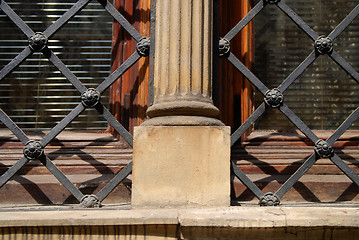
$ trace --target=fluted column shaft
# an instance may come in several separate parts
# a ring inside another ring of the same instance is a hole
[[[151,119],[152,123],[166,123],[170,122],[174,125],[218,125],[219,121],[215,119],[219,113],[218,109],[213,105],[212,98],[212,84],[213,16],[213,7],[212,0],[157,0],[156,15],[155,48],[154,77],[154,104],[148,109],[147,114]]]

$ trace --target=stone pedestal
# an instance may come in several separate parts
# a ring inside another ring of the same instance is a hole
[[[141,126],[134,129],[134,148],[133,157],[134,161],[132,178],[133,182],[132,193],[132,208],[151,208],[164,207],[168,208],[181,207],[227,207],[230,203],[230,127],[215,126]]]

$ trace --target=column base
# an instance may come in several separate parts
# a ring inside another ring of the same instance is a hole
[[[141,126],[225,126],[221,121],[215,118],[206,117],[194,116],[162,116],[164,117],[159,117],[151,118],[142,123]]]
[[[135,127],[134,134],[133,168],[132,179],[133,183],[132,188],[132,208],[155,208],[204,207],[228,207],[230,204],[230,127],[224,126],[142,126]]]
[[[185,116],[183,115],[190,116],[201,116],[213,118],[217,118],[219,116],[219,112],[218,108],[214,106],[212,102],[208,101],[201,101],[203,97],[197,98],[193,97],[189,98],[188,96],[186,100],[180,98],[180,97],[176,96],[173,101],[169,101],[169,99],[161,99],[162,102],[156,103],[148,108],[146,113],[150,118],[166,116]]]

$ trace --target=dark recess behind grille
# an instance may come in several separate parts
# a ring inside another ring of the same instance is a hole
[[[359,85],[352,79],[332,60],[327,55],[319,57],[287,90],[284,94],[286,104],[312,129],[324,130],[335,129],[340,125],[359,104]],[[270,88],[277,87],[308,55],[314,49],[312,40],[300,29],[282,12],[274,5],[269,5],[264,8],[254,20],[255,30],[255,56],[254,73]],[[284,0],[314,31],[321,35],[328,35],[351,11],[359,2],[355,0],[348,1],[344,0],[335,1],[313,0]],[[349,26],[334,42],[334,49],[340,54],[358,71],[359,67],[359,21],[357,17]],[[260,120],[255,125],[256,129],[294,130],[296,128],[278,110],[272,109]],[[256,105],[263,103],[263,95],[256,91]],[[359,123],[354,123],[351,129],[359,129]]]
[[[66,79],[45,57],[42,53],[35,53],[0,83],[0,107],[24,130],[48,130],[67,115],[74,107],[80,103],[80,94]],[[86,86],[96,88],[110,73],[111,62],[112,18],[97,1],[93,1],[53,36],[49,40],[49,47]],[[28,0],[24,1],[6,1],[35,32],[42,32],[78,1],[65,1],[52,0],[48,1],[39,1]],[[27,37],[0,11],[0,69],[4,66],[27,46]],[[95,110],[86,110],[67,127],[67,129],[106,129],[107,123]],[[109,94],[107,90],[102,96],[102,102],[106,107],[109,100]]]

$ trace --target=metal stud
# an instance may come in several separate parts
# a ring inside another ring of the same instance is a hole
[[[28,39],[30,48],[34,51],[40,51],[44,49],[47,46],[48,42],[48,38],[41,32],[36,32],[36,33]]]
[[[44,151],[43,152],[44,147],[42,145],[39,141],[29,140],[31,141],[27,142],[23,150],[24,156],[29,160],[33,160],[37,159],[42,155]]]
[[[319,54],[323,55],[329,53],[333,50],[333,42],[331,38],[324,36],[319,36],[317,40],[316,40],[314,44],[315,48],[315,49]]]
[[[271,192],[269,192],[265,194],[264,195],[260,200],[259,204],[261,205],[259,206],[276,206],[280,204],[280,198],[279,200],[278,196]]]
[[[271,4],[275,4],[281,1],[279,0],[264,0],[268,3]]]
[[[137,42],[136,49],[137,51],[140,55],[145,57],[149,55],[150,45],[150,38],[146,37],[142,37],[138,43]]]
[[[227,39],[223,38],[220,38],[218,48],[219,46],[219,55],[220,57],[225,56],[227,56],[229,54],[230,50],[230,43]]]
[[[280,107],[283,103],[284,96],[283,95],[279,89],[275,88],[269,90],[265,93],[265,97],[264,100],[266,104],[273,108],[275,108]]]
[[[80,205],[85,208],[100,208],[102,206],[100,201],[96,195],[90,194],[92,195],[86,195],[82,197]]]
[[[85,107],[93,107],[97,105],[99,101],[101,96],[99,92],[95,89],[93,88],[89,88],[82,94],[81,98],[82,102]]]
[[[315,143],[315,151],[320,157],[324,158],[328,158],[332,156],[334,152],[333,148],[325,141],[321,139]]]

